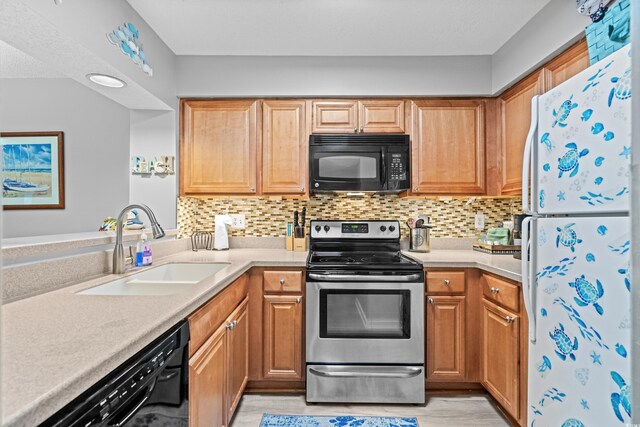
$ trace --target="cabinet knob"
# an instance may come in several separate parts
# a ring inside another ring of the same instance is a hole
[[[283,285],[285,284],[285,279],[283,278],[282,277],[279,281],[280,284]]]
[[[362,126],[359,130],[360,133],[363,133],[363,129]]]
[[[417,192],[418,190],[417,186],[416,188],[415,186],[413,189],[414,192]]]
[[[450,284],[450,280],[448,279],[444,279],[444,284],[445,286],[449,286]]]
[[[492,287],[490,290],[492,294],[498,294],[500,290],[499,288]]]
[[[300,190],[303,192],[305,191],[305,187],[303,185]]]
[[[510,324],[514,322],[515,318],[511,316],[506,316],[504,319],[506,322]]]
[[[356,128],[358,127],[354,128],[354,133],[358,133],[358,128]]]
[[[229,321],[231,322],[228,322],[227,326],[226,326],[228,330],[233,330],[235,327],[237,323],[238,322],[233,321]]]
[[[429,304],[433,304],[434,302],[432,298],[428,298],[428,302]]]
[[[250,190],[251,192],[255,192],[255,188],[253,187],[251,187]]]
[[[300,304],[302,300],[302,299],[301,297],[297,297],[296,300],[296,304]]]

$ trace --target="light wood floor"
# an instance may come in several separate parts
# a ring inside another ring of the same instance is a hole
[[[340,405],[326,404],[306,404],[305,400],[303,395],[274,395],[244,394],[230,427],[259,427],[263,413],[298,415],[357,415],[380,416],[399,416],[416,417],[420,427],[497,427],[510,425],[494,405],[490,402],[489,398],[483,395],[447,395],[427,397],[427,402],[426,406],[408,405],[367,405],[345,404]]]

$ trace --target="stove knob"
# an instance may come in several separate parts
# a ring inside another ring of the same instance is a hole
[[[394,232],[396,228],[394,227],[396,226],[391,225],[390,227],[389,225],[389,230],[390,232]]]
[[[316,225],[315,227],[315,231],[318,232],[320,232],[321,228],[321,227],[320,225]]]
[[[324,227],[324,231],[328,233],[330,229],[330,226],[326,225]]]
[[[386,226],[382,225],[381,227],[380,225],[380,230],[381,232],[385,232],[386,230]]]

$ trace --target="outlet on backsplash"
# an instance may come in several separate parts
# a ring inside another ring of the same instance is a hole
[[[483,230],[485,227],[485,217],[483,213],[478,211],[475,215],[475,228],[478,230]]]
[[[245,215],[243,214],[230,214],[229,216],[231,217],[232,221],[231,228],[234,229],[245,229],[246,227],[246,222]]]

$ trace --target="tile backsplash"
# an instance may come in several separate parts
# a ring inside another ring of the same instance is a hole
[[[307,222],[312,219],[398,219],[401,223],[403,236],[408,236],[408,228],[403,225],[406,218],[424,214],[429,216],[433,227],[431,235],[435,237],[474,237],[478,234],[474,227],[475,212],[482,212],[485,217],[485,229],[520,212],[520,198],[434,198],[424,199],[404,198],[394,195],[367,195],[363,197],[351,197],[341,194],[318,194],[306,199],[272,198],[238,198],[234,197],[208,198],[178,197],[178,226],[181,237],[188,237],[196,230],[213,230],[214,216],[221,213],[236,214],[245,214],[247,228],[240,230],[231,230],[231,236],[270,237],[284,237],[287,222],[293,222],[293,211],[307,207]]]

